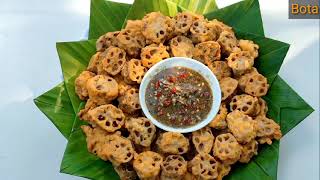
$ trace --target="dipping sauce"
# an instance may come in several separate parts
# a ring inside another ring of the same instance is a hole
[[[145,98],[147,107],[151,115],[161,123],[174,127],[185,127],[194,125],[200,122],[206,118],[211,108],[213,101],[212,91],[208,83],[204,77],[194,70],[180,66],[166,69],[161,71],[152,78],[147,86]]]

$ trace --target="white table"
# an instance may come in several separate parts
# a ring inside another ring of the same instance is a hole
[[[62,76],[59,62],[55,47],[55,41],[74,41],[79,39],[88,26],[89,0],[31,0],[27,1],[11,0],[0,0],[0,60],[2,67],[0,73],[1,80],[0,87],[0,112],[1,116],[0,147],[0,179],[6,180],[27,179],[82,179],[59,173],[60,162],[67,142],[50,122],[33,104],[33,99],[62,81]],[[278,176],[279,180],[298,180],[302,179],[315,180],[319,179],[319,36],[319,20],[288,20],[287,9],[287,1],[269,0],[260,2],[261,6],[266,36],[292,44],[289,52],[281,69],[280,74],[316,111],[283,138],[281,143]],[[227,5],[225,0],[218,0],[220,7]],[[227,1],[229,5],[235,1]]]

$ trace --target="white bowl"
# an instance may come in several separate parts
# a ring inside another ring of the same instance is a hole
[[[195,131],[204,127],[211,122],[218,112],[220,106],[221,100],[221,90],[218,81],[216,77],[208,67],[198,61],[189,58],[181,57],[174,57],[163,60],[156,64],[148,70],[143,79],[140,85],[139,96],[140,104],[144,113],[147,118],[151,120],[154,125],[166,131],[185,133],[191,132]],[[213,97],[213,101],[211,109],[208,114],[206,118],[200,122],[192,126],[182,127],[175,127],[169,126],[160,122],[151,115],[148,109],[146,104],[145,97],[146,89],[151,79],[157,74],[161,71],[168,68],[177,67],[175,66],[179,66],[189,68],[199,73],[206,79],[209,84],[211,88]]]

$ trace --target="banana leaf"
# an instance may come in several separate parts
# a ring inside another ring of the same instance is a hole
[[[230,24],[236,28],[237,36],[242,38],[255,40],[260,46],[260,58],[256,66],[262,74],[266,75],[271,86],[269,93],[265,98],[270,109],[269,116],[277,121],[281,124],[282,132],[286,133],[300,122],[314,110],[302,100],[277,74],[287,51],[289,47],[287,44],[272,40],[263,37],[263,29],[262,24],[258,1],[252,0],[237,3],[235,10],[229,7],[206,14],[207,18],[216,18]],[[75,122],[70,123],[67,127],[74,123],[74,128],[71,134],[63,160],[61,167],[61,172],[94,179],[117,179],[118,177],[114,173],[109,163],[98,159],[87,152],[83,134],[78,129],[79,125],[84,123],[75,118]],[[259,151],[259,156],[255,157],[248,165],[238,164],[233,168],[232,173],[225,179],[276,179],[279,143],[275,141],[272,146],[264,146]],[[75,76],[82,71],[74,67],[84,68],[88,62],[86,58],[91,56],[95,52],[90,53],[94,47],[93,41],[81,41],[83,42],[61,43],[57,45],[60,57],[64,59],[63,70],[67,67],[74,69],[63,74],[71,79],[65,79],[66,84],[73,83]],[[59,99],[59,94],[55,91],[50,91],[51,100],[42,97],[46,96],[41,96],[35,100],[42,99],[42,106],[37,106],[55,123],[60,122],[58,118],[55,118],[53,109],[58,108],[54,106],[55,98]],[[167,5],[161,8],[172,14],[185,9],[180,1],[180,6],[173,7],[174,1],[172,0]],[[79,105],[83,106],[79,100],[73,100],[73,104],[69,102],[69,111],[78,111]],[[68,92],[74,90],[74,86],[71,84],[67,86]],[[135,3],[141,2],[141,0],[134,2],[133,7],[141,7]],[[90,27],[105,25],[105,22],[99,22],[101,25],[96,24]],[[45,104],[50,104],[52,107],[45,107]],[[70,99],[74,98],[78,97],[70,95]],[[108,16],[108,12],[102,11],[104,13]],[[127,19],[131,19],[129,13]],[[153,8],[153,5],[148,8],[147,9]],[[251,15],[246,17],[246,13]],[[63,133],[66,138],[67,133]],[[260,26],[255,28],[253,25]],[[76,106],[72,108],[71,104]],[[156,6],[156,10],[160,10]],[[93,0],[92,2],[99,0]],[[230,14],[233,14],[233,18]],[[254,35],[258,34],[262,36]]]

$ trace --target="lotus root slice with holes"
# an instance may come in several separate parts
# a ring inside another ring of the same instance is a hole
[[[242,152],[239,162],[244,163],[248,163],[251,159],[253,156],[258,154],[258,142],[255,140],[253,140],[248,143],[244,145],[242,145]]]
[[[161,134],[157,141],[157,144],[161,152],[165,153],[166,154],[183,154],[187,152],[189,148],[189,140],[180,133],[174,132],[166,132],[162,134]]]
[[[139,98],[139,90],[136,88],[131,88],[125,92],[123,96],[118,97],[119,107],[123,112],[130,114],[134,114],[137,110],[141,109]]]
[[[214,137],[211,131],[210,127],[205,127],[201,129],[196,131],[192,132],[192,141],[198,153],[202,153],[207,154],[211,152],[214,140]]]
[[[253,58],[257,58],[258,56],[258,52],[259,46],[252,41],[250,40],[245,40],[241,39],[240,41],[239,39],[239,45],[242,51],[248,51]]]
[[[166,157],[163,162],[162,165],[161,179],[165,180],[166,179],[170,179],[183,180],[183,178],[187,171],[187,161],[180,155],[170,155]]]
[[[146,73],[146,68],[143,66],[142,65],[141,60],[133,59],[132,59],[128,62],[128,66],[129,76],[130,80],[131,80],[138,83],[139,84],[140,84],[143,78],[145,73]]]
[[[220,60],[221,56],[220,47],[219,43],[218,43],[214,41],[206,41],[208,42],[203,42],[198,44],[195,46],[194,55],[194,59],[195,59],[207,65],[211,65],[214,61],[216,61]]]
[[[138,83],[132,80],[131,79],[129,76],[130,73],[129,66],[128,62],[126,62],[123,67],[121,71],[121,75],[123,79],[123,81],[127,84],[134,85]]]
[[[132,88],[139,88],[135,85],[129,84],[128,85],[125,81],[122,75],[118,74],[119,75],[114,76],[114,79],[117,81],[118,85],[119,92],[119,96],[123,96],[127,90],[131,89]]]
[[[216,179],[218,176],[218,169],[220,164],[215,158],[208,154],[198,154],[189,162],[188,167],[189,171],[191,171],[193,175],[200,179]]]
[[[195,15],[189,12],[182,12],[180,13],[176,13],[178,14],[174,17],[175,23],[175,33],[178,34],[187,34],[189,31],[192,24],[195,19]]]
[[[238,110],[235,110],[228,114],[226,119],[227,121],[228,127],[239,143],[243,143],[244,144],[249,142],[255,138],[256,136],[256,127],[255,123],[256,123],[251,117]]]
[[[273,139],[280,140],[281,136],[282,138],[282,134],[280,128],[280,127],[275,121],[264,116],[259,116],[255,118],[256,123],[257,121],[256,127],[257,125],[257,135],[259,143],[262,144],[266,143],[270,145],[271,144]]]
[[[220,44],[222,53],[226,55],[230,55],[232,52],[236,52],[240,51],[239,44],[238,46],[238,41],[235,36],[233,32],[226,31],[222,31],[217,41]]]
[[[76,78],[75,83],[75,91],[78,96],[81,100],[83,100],[87,99],[89,95],[88,96],[88,92],[86,84],[89,79],[95,76],[95,74],[89,71],[84,71]]]
[[[101,154],[103,144],[105,143],[105,140],[108,135],[108,133],[104,130],[98,127],[96,127],[94,128],[86,125],[82,125],[81,128],[84,133],[86,136],[87,147],[88,151],[94,154]]]
[[[265,116],[266,116],[266,115],[268,111],[268,107],[266,101],[260,97],[258,98],[258,102],[260,109],[259,114],[257,115]]]
[[[231,170],[231,166],[227,164],[223,163],[220,163],[219,167],[218,168],[218,175],[217,180],[222,180],[223,178],[224,177],[229,174],[229,173]]]
[[[247,115],[254,115],[256,112],[258,106],[259,106],[258,102],[258,98],[250,95],[244,94],[240,94],[242,95],[237,95],[233,97],[230,103],[230,110],[233,111],[238,110],[242,112]],[[259,110],[260,112],[260,109]]]
[[[113,32],[109,32],[99,37],[97,41],[96,42],[96,50],[99,51],[104,51],[104,49],[106,49],[111,46],[117,46],[117,42],[116,37],[119,33],[121,31],[117,31]]]
[[[149,44],[154,43],[158,44],[164,42],[169,35],[172,30],[172,23],[170,18],[165,16],[159,12],[153,12],[144,16],[143,20],[142,18],[143,24],[142,32]]]
[[[214,118],[210,123],[209,126],[212,128],[220,130],[221,129],[225,129],[227,126],[226,118],[228,113],[228,111],[226,107],[226,104],[225,103],[221,103],[220,108],[219,106],[219,110],[217,114]]]
[[[188,38],[184,36],[178,36],[172,39],[171,38],[170,45],[171,51],[173,55],[173,56],[178,57],[185,57],[192,58],[193,56],[194,46],[191,40]]]
[[[221,32],[225,31],[233,33],[232,27],[228,26],[222,22],[217,20],[218,19],[213,19],[208,22],[208,26],[210,30],[213,34],[214,41],[215,39],[216,41],[219,37],[221,33]]]
[[[269,85],[266,78],[262,75],[258,73],[253,73],[251,74],[250,74],[247,82],[244,88],[244,92],[253,96],[261,97],[266,95],[268,91]]]
[[[88,99],[86,103],[84,108],[79,111],[78,115],[80,119],[88,122],[92,124],[93,124],[95,123],[91,121],[89,115],[88,116],[88,111],[97,107],[98,107],[98,104],[94,101],[92,99]]]
[[[231,77],[232,73],[232,71],[230,67],[228,66],[227,62],[223,61],[215,61],[210,64],[208,64],[209,69],[212,71],[217,78],[219,80],[220,80],[226,77]]]
[[[253,57],[252,57],[248,51],[238,51],[240,52],[235,52],[230,54],[230,55],[227,59],[228,65],[233,71],[233,73],[237,76],[239,76],[245,73],[253,67],[254,61]]]
[[[120,164],[127,163],[133,159],[134,155],[135,152],[133,147],[131,141],[121,136],[118,136],[111,140],[105,144],[105,146],[103,150],[103,154],[104,152],[108,158],[109,161],[115,166],[119,166]]]
[[[124,121],[125,117],[121,109],[119,109],[113,105],[109,104],[107,105],[102,105],[97,107],[93,109],[88,111],[88,113],[90,117],[90,119],[103,129],[109,132],[114,132],[119,129],[124,125]]]
[[[115,166],[114,169],[117,173],[119,176],[121,180],[135,180],[137,179],[137,175],[134,169],[133,168],[132,164],[129,162],[130,163],[125,163],[118,166]]]
[[[123,50],[119,48],[112,46],[111,46],[102,53],[105,56],[103,56],[101,61],[103,70],[109,74],[113,76],[119,73],[124,65],[126,61],[126,52]]]
[[[199,43],[207,41],[212,41],[214,39],[212,31],[211,32],[208,26],[208,22],[206,20],[202,19],[198,19],[193,22],[191,27],[190,29],[191,35],[191,39],[193,42],[194,43]]]
[[[221,134],[217,136],[214,145],[214,156],[218,158],[224,163],[229,165],[233,164],[239,160],[241,155],[242,149],[241,145],[237,142],[236,138],[230,133],[224,133],[226,134]]]
[[[169,58],[169,54],[167,51],[166,46],[162,45],[164,44],[155,45],[157,44],[154,44],[147,46],[143,48],[141,54],[141,58],[143,66],[149,68],[153,66],[155,64],[164,59]]]
[[[161,165],[163,161],[163,159],[161,155],[157,153],[150,151],[146,151],[139,154],[135,157],[133,162],[133,166],[137,173],[140,179],[154,178],[158,176],[160,172]]]
[[[98,67],[100,64],[100,59],[99,59],[101,52],[96,52],[90,59],[88,66],[87,65],[87,70],[94,73],[98,73]]]
[[[87,88],[89,96],[90,99],[94,102],[98,104],[98,105],[107,104],[113,100],[118,96],[118,83],[111,77],[103,75],[97,75],[92,78],[90,78],[87,82]]]
[[[221,99],[222,101],[225,100],[233,94],[237,88],[238,84],[238,81],[237,80],[230,77],[227,77],[220,80],[220,86],[222,95]]]
[[[135,57],[139,56],[141,48],[143,48],[145,45],[145,39],[143,35],[138,33],[134,32],[134,30],[128,29],[124,29],[120,31],[116,38],[118,43],[118,46],[126,51],[126,53],[130,56]]]
[[[151,144],[154,138],[155,138],[156,128],[151,122],[150,120],[144,117],[140,117],[136,118],[130,118],[126,120],[125,126],[128,130],[130,134],[130,138],[135,144],[140,145],[145,147],[149,147]]]

